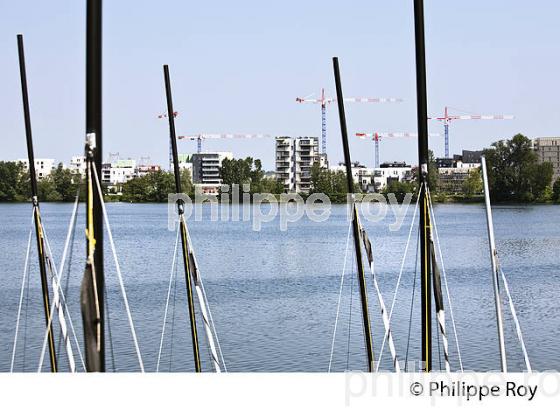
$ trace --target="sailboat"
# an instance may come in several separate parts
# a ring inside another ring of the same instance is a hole
[[[351,167],[352,165],[349,147],[344,102],[338,57],[333,57],[333,68],[336,88],[338,109],[345,162],[350,212],[352,220],[352,229],[360,295],[363,330],[365,341],[365,347],[367,358],[367,366],[369,373],[376,370],[368,303],[367,284],[362,255],[362,245],[366,254],[372,279],[377,295],[387,339],[389,342],[389,346],[393,359],[393,365],[396,372],[400,372],[400,368],[391,331],[389,318],[383,296],[382,296],[374,270],[374,263],[371,243],[365,230],[361,224],[358,211],[356,205],[354,193],[354,184]]]
[[[488,181],[488,174],[486,158],[482,155],[481,163],[485,200],[485,205],[489,248],[491,264],[491,272],[494,294],[494,298],[496,313],[496,322],[497,326],[501,368],[502,372],[508,371],[504,331],[504,324],[502,308],[502,302],[500,284],[504,288],[513,320],[523,356],[527,372],[533,371],[531,365],[525,344],[520,324],[506,278],[500,264],[496,245],[490,196],[490,187]]]
[[[378,370],[385,343],[389,344],[394,371],[399,372],[401,367],[395,349],[390,323],[417,210],[419,215],[420,278],[421,356],[421,370],[425,372],[433,371],[433,359],[432,310],[436,315],[438,347],[440,338],[443,346],[444,367],[446,372],[451,372],[448,337],[446,323],[446,309],[443,289],[445,285],[451,320],[456,344],[460,370],[463,371],[458,339],[448,286],[443,263],[429,184],[428,118],[427,110],[426,74],[423,0],[414,0],[416,66],[418,139],[418,157],[419,155],[417,201],[399,274],[391,308],[388,313],[374,273],[372,246],[367,234],[360,222],[355,200],[345,114],[338,58],[333,58],[333,63],[342,140],[345,160],[356,262],[362,312],[363,331],[365,339],[364,348],[368,363],[367,367],[370,372]],[[495,300],[499,347],[502,371],[507,372],[499,282],[503,283],[508,299],[517,334],[522,350],[527,370],[532,371],[523,339],[522,334],[505,276],[499,267],[494,238],[485,161],[482,157],[486,203],[488,230],[492,267],[492,276]],[[366,284],[362,255],[362,244],[369,264],[374,287],[377,293],[385,332],[376,367],[375,365]],[[331,363],[338,317],[338,309],[331,351]]]
[[[28,165],[31,189],[32,210],[41,283],[42,301],[45,318],[46,328],[45,339],[38,370],[42,369],[44,354],[47,344],[51,372],[56,373],[59,369],[57,350],[55,344],[53,320],[55,309],[57,314],[58,321],[67,356],[69,369],[72,373],[76,371],[76,367],[73,350],[68,329],[66,317],[67,310],[64,295],[60,287],[58,271],[55,265],[43,222],[41,216],[40,206],[39,202],[32,133],[24,49],[23,35],[18,34],[17,38],[20,74],[28,159]],[[29,239],[17,317],[11,364],[11,371],[14,371],[24,290],[26,284],[26,280],[31,233]]]
[[[106,372],[105,325],[106,312],[104,262],[104,228],[106,229],[115,265],[117,277],[124,304],[125,310],[140,371],[144,373],[144,365],[120,266],[105,204],[100,179],[102,164],[102,0],[88,0],[86,14],[87,25],[86,30],[86,137],[85,141],[86,173],[86,261],[81,285],[80,294],[86,362],[86,371],[91,372]]]
[[[181,196],[182,192],[181,177],[178,158],[177,141],[170,75],[168,65],[164,65],[163,69],[167,106],[167,116],[169,123],[169,134],[175,185],[176,200],[175,200],[178,219],[177,237],[168,290],[167,301],[165,310],[156,370],[159,371],[165,333],[171,288],[174,277],[174,267],[179,236],[181,241],[182,263],[184,270],[192,347],[194,368],[197,373],[202,371],[202,364],[197,324],[197,315],[195,305],[195,291],[199,310],[202,320],[213,370],[218,373],[227,370],[217,335],[214,322],[209,308],[207,298],[193,248],[185,216],[185,201]]]
[[[435,305],[436,318],[439,332],[442,337],[446,372],[450,372],[449,354],[442,286],[442,277],[436,254],[434,235],[437,240],[437,230],[428,181],[428,128],[424,19],[424,11],[423,0],[414,0],[416,67],[418,136],[419,169],[418,173],[420,186],[419,202],[420,206],[420,239],[422,343],[422,355],[423,371],[428,372],[433,371],[432,340],[432,295]],[[489,194],[489,190],[485,157],[481,161],[485,191],[488,232],[492,269],[492,276],[496,313],[496,325],[498,332],[498,340],[502,372],[508,372],[506,361],[504,336],[498,273],[499,265],[495,246]],[[522,348],[527,370],[532,371],[519,324],[505,276],[501,271],[501,277],[509,300],[509,304],[516,328],[519,341]],[[451,308],[451,301],[448,288],[447,293],[459,358],[460,369],[463,370],[458,344],[458,339]],[[441,259],[441,248],[439,252]]]
[[[103,238],[104,228],[101,204],[103,199],[102,194],[95,189],[95,178],[101,175],[102,161],[102,9],[101,0],[88,0],[86,14],[86,130],[85,151],[86,173],[86,264],[80,293],[87,372],[105,372],[105,340],[104,267]]]

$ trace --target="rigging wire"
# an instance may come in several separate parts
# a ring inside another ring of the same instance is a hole
[[[516,329],[517,336],[521,346],[527,371],[532,373],[532,368],[529,359],[520,325],[510,292],[507,280],[505,275],[500,265],[498,265],[504,285],[504,289],[505,289],[513,319]]]
[[[439,369],[441,372],[443,368],[442,366],[442,362],[440,342],[440,335],[439,332],[436,336],[437,341],[438,355]]]
[[[80,188],[78,188],[75,199],[73,208],[67,233],[60,265],[58,269],[54,265],[54,270],[57,279],[58,285],[60,285],[62,276],[64,271],[64,267],[68,253],[68,248],[71,243],[70,258],[70,263],[72,259],[72,254],[78,207],[79,200]],[[65,292],[58,286],[60,290],[60,294],[62,298],[64,308],[68,317],[68,320],[75,344],[77,348],[78,354],[84,370],[86,369],[85,363],[77,337],[77,336],[65,296],[67,293],[67,288]],[[51,259],[53,261],[52,253],[46,231],[43,227],[43,230],[47,249]],[[69,275],[70,273],[70,264],[69,266]],[[61,327],[61,333],[62,331],[62,325]]]
[[[114,259],[118,280],[123,298],[129,324],[140,368],[142,373],[144,372],[144,366],[137,337],[127,296],[117,255],[116,249],[113,238],[109,220],[107,213],[102,191],[97,173],[93,168],[91,164],[89,164],[91,173],[93,173],[100,200],[102,210],[107,229],[108,236]]]
[[[421,185],[419,191],[417,194],[417,198],[413,214],[406,244],[403,256],[401,263],[400,269],[396,284],[390,311],[389,312],[389,321],[391,320],[395,305],[402,276],[410,242],[411,237],[414,224],[415,221],[419,203],[420,195],[423,188]],[[381,361],[384,350],[385,343],[387,339],[387,332],[384,336],[381,347],[378,362],[378,368]]]
[[[64,313],[64,308],[61,304],[60,297],[61,290],[58,281],[57,277],[55,277],[53,263],[52,255],[47,255],[46,261],[52,284],[52,289],[54,304],[57,310],[59,324],[63,340],[65,345],[69,368],[72,373],[76,372],[76,366],[71,342],[68,336],[68,330]]]
[[[213,330],[213,334],[215,335],[217,347],[218,347],[218,352],[224,368],[224,372],[227,372],[226,362],[225,362],[221,346],[219,340],[217,332],[215,326],[215,322],[212,315],[210,308],[208,307],[208,312],[210,320],[211,325]],[[200,279],[200,282],[203,295],[206,301],[207,306],[209,306],[209,305],[206,293],[202,279]]]
[[[336,314],[332,340],[331,347],[328,369],[328,373],[332,372],[331,371],[336,336],[339,317],[342,295],[344,280],[345,273],[346,269],[347,255],[348,254],[350,235],[352,226],[353,225],[349,224],[345,250],[344,255],[343,266],[340,283]]]
[[[66,299],[65,294],[60,286],[60,277],[59,272],[63,271],[55,267],[54,263],[49,263],[49,269],[51,274],[54,299],[55,299],[55,306],[57,307],[59,319],[59,324],[64,335],[63,339],[64,339],[68,356],[70,362],[71,368],[74,367],[73,373],[75,371],[75,367],[72,363],[74,361],[72,348],[70,340],[66,331],[66,320],[64,316],[64,309],[68,317],[68,321],[73,338],[76,345],[79,356],[84,369],[86,369],[85,364],[73,323]],[[68,230],[61,262],[60,268],[63,269],[67,255],[72,229],[72,222],[71,223]],[[48,258],[52,261],[54,260],[47,233],[43,225],[42,227]],[[77,211],[78,198],[77,196],[71,220],[75,223]],[[62,297],[62,305],[60,302],[59,297]]]
[[[405,362],[405,372],[409,371],[408,370],[408,362],[410,342],[411,330],[412,326],[413,310],[415,298],[415,294],[417,279],[416,281],[417,276],[418,260],[418,253],[420,246],[420,226],[418,230],[416,250],[415,263],[414,275],[413,280],[413,287],[412,291],[410,312],[409,319],[409,325],[408,329],[407,342]]]
[[[433,205],[430,192],[427,190],[429,208],[431,215],[431,219],[438,249],[439,256],[442,269],[442,274],[444,281],[444,285],[446,290],[447,298],[449,305],[450,316],[454,335],[458,358],[461,373],[464,371],[461,352],[459,346],[458,335],[456,327],[450,293],[448,284],[446,271],[445,266],[443,259],[443,255],[441,249],[441,245],[438,232]]]
[[[200,286],[195,283],[195,290],[197,294],[203,323],[205,328],[206,340],[207,342],[208,352],[212,361],[214,365],[214,369],[217,373],[221,372],[219,365],[219,360],[218,356],[214,342],[212,332],[212,328],[209,321],[208,316],[205,299],[202,291]]]
[[[22,279],[22,284],[20,293],[20,297],[18,307],[15,332],[14,339],[10,369],[10,373],[13,373],[14,369],[15,360],[19,328],[20,321],[24,295],[24,291],[26,287],[27,275],[28,271],[31,242],[33,227],[31,226],[28,237],[28,241],[25,259],[23,272]],[[33,224],[33,218],[32,221]]]
[[[209,303],[204,289],[195,254],[193,249],[189,246],[188,248],[189,254],[192,258],[193,266],[196,275],[194,275],[194,283],[200,307],[201,314],[205,330],[206,338],[209,350],[210,356],[214,365],[214,368],[217,373],[221,372],[219,365],[219,360],[221,360],[224,367],[224,371],[227,371],[215,326],[211,313]],[[192,243],[186,221],[184,224],[186,232],[188,245]],[[219,359],[214,342],[214,336],[216,339],[216,343],[218,346],[220,357]],[[184,219],[184,214],[180,216]]]
[[[172,369],[174,346],[174,335],[175,321],[176,307],[177,285],[178,278],[177,271],[177,264],[175,270],[173,293],[173,301],[172,305],[173,309],[172,314],[171,323],[170,342],[171,340],[170,347],[169,370],[170,373]]]
[[[353,257],[352,260],[352,264],[351,275],[350,296],[349,313],[348,328],[347,349],[346,366],[346,370],[349,370],[350,342],[351,338],[351,334],[352,312],[353,297],[354,285],[354,267],[355,261]]]
[[[70,272],[71,274],[73,256],[75,239],[76,227],[77,226],[74,222],[74,226],[72,230],[72,235],[70,239],[70,244],[68,265],[66,278],[63,271],[59,269],[60,281],[62,282],[65,278],[64,288],[64,294],[68,295],[70,279]],[[57,348],[57,355],[59,355],[62,339],[62,329],[59,333],[59,338]],[[80,188],[78,188],[76,200],[80,200],[79,199]]]
[[[443,292],[441,284],[441,273],[439,268],[433,236],[433,230],[430,229],[429,238],[429,252],[431,260],[433,293],[435,301],[435,309],[438,327],[441,334],[445,359],[445,366],[446,372],[450,372],[449,352],[448,339],[446,331],[445,310],[443,300]],[[426,194],[428,205],[428,218],[430,222],[436,218],[432,218],[433,212],[429,188],[426,183]]]
[[[377,279],[375,272],[375,266],[372,246],[368,236],[363,226],[360,226],[362,234],[362,238],[366,252],[366,254],[369,264],[369,268],[372,279],[377,295],[379,305],[387,339],[389,344],[389,348],[392,358],[392,363],[396,373],[400,373],[400,366],[398,362],[398,358],[395,347],[393,336],[391,329],[386,307]],[[380,361],[377,364],[376,371],[379,371]]]
[[[156,372],[159,372],[161,357],[163,346],[166,324],[169,305],[172,285],[175,274],[175,269],[179,239],[180,230],[176,228],[177,232],[173,256],[171,270],[169,281],[168,290],[166,299],[166,303],[164,313],[163,323],[158,354],[156,368]]]
[[[110,310],[108,300],[108,295],[107,288],[108,287],[104,286],[104,298],[106,311],[106,315],[108,332],[110,346],[111,352],[111,361],[113,372],[116,372],[116,362],[114,352],[114,347],[112,333],[112,329],[110,319]]]
[[[43,341],[38,368],[37,371],[39,373],[42,371],[44,360],[47,344],[49,333],[49,331],[51,327],[54,315],[51,314],[47,323],[46,329]],[[50,307],[50,312],[54,311],[55,303],[54,297]]]
[[[66,324],[65,320],[63,308],[66,308],[67,313],[69,316],[69,322],[73,330],[71,318],[67,306],[66,300],[62,291],[59,285],[59,278],[57,268],[51,263],[48,264],[51,275],[54,296],[51,304],[50,311],[54,311],[55,305],[59,313],[59,323],[64,332]],[[50,315],[47,325],[37,372],[41,372],[43,365],[47,343],[54,315]],[[46,231],[43,226],[41,226],[43,233],[48,257],[51,262],[53,259],[52,252]],[[72,368],[73,354],[70,342],[66,335],[65,339],[67,348],[68,357]],[[69,239],[67,234],[67,239],[65,245],[64,257],[65,257]],[[62,307],[60,301],[59,296],[62,296]],[[81,354],[78,343],[78,352]],[[75,367],[70,370],[75,371]],[[74,332],[74,337],[76,336]]]
[[[31,274],[28,274],[27,277],[26,292],[25,301],[25,305],[24,312],[25,310],[24,323],[25,323],[23,339],[23,352],[22,356],[23,364],[23,372],[27,371],[26,370],[26,358],[27,344],[28,322],[29,300],[30,278]]]
[[[51,263],[49,263],[49,269],[51,274],[52,280],[54,298],[51,304],[50,311],[54,311],[56,305],[59,312],[59,323],[63,329],[62,325],[65,321],[63,311],[60,307],[60,301],[57,296],[62,296],[62,304],[66,309],[67,313],[69,314],[65,297],[59,285],[58,272],[55,266]],[[48,338],[52,322],[54,315],[50,315],[47,325],[37,372],[41,372],[43,365],[47,343]],[[52,253],[46,232],[42,226],[48,257],[52,260]],[[73,361],[73,356],[70,342],[66,335],[65,341],[66,342],[68,357],[70,361]],[[80,352],[79,344],[77,344],[80,357],[83,364],[83,359]],[[73,329],[71,317],[69,316],[69,321],[71,328]],[[65,246],[65,251],[66,251],[68,244],[68,237]],[[76,337],[75,331],[73,336]],[[74,369],[71,371],[75,371],[75,367]]]

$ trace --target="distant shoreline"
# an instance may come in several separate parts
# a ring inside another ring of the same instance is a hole
[[[479,196],[470,198],[452,197],[446,197],[442,198],[441,195],[434,195],[432,199],[434,203],[441,204],[462,204],[484,204],[484,196]],[[492,205],[560,205],[560,202],[551,201],[551,200],[549,201],[534,201],[530,202],[508,201],[492,201]],[[113,197],[106,197],[104,202],[109,203],[144,204],[166,204],[166,201],[126,201],[118,199],[113,199]],[[31,203],[30,198],[29,200],[19,201],[0,201],[0,204],[26,204]],[[70,204],[74,201],[42,201],[41,204]],[[342,205],[347,203],[346,201],[342,201],[330,198],[332,204]],[[413,197],[412,202],[416,201],[416,197]],[[277,199],[276,203],[284,202]],[[226,202],[219,202],[220,206]],[[81,200],[78,202],[82,203],[85,202]],[[403,201],[399,199],[399,204]],[[359,199],[355,202],[361,202]],[[262,203],[266,203],[269,201],[265,201]],[[207,201],[205,204],[209,204]],[[243,202],[239,202],[241,205]]]

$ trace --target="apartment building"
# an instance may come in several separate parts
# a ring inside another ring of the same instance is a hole
[[[191,155],[192,171],[192,176],[193,182],[201,187],[203,193],[217,193],[222,183],[220,171],[222,163],[225,159],[233,159],[233,154],[230,152],[206,152],[202,153],[196,153]],[[185,164],[185,168],[189,168]]]
[[[326,157],[322,162],[319,150],[319,142],[317,137],[299,137],[295,138],[286,136],[276,138],[276,177],[282,184],[286,192],[298,192],[308,193],[311,187],[311,169],[315,163],[322,163],[326,162]]]
[[[452,194],[458,194],[463,192],[463,186],[465,181],[472,171],[481,167],[481,157],[483,153],[482,151],[473,151],[463,150],[461,155],[453,155],[453,159],[436,159],[436,163],[438,170],[438,188],[440,191]]]
[[[82,175],[82,176],[86,174],[86,160],[85,156],[81,155],[77,155],[79,156],[73,156],[70,161],[69,167],[68,168],[72,173]]]
[[[375,191],[379,192],[386,188],[391,182],[396,181],[400,182],[405,181],[410,181],[412,178],[412,167],[404,162],[386,162],[381,164],[379,168],[373,168],[373,186]]]
[[[556,179],[560,178],[560,137],[541,137],[533,139],[533,147],[538,156],[539,162],[551,162],[553,167],[554,174],[552,180],[556,182]]]
[[[53,159],[40,158],[34,160],[35,164],[35,170],[38,181],[42,179],[49,175],[55,168],[55,160]],[[19,159],[16,161],[23,165],[25,172],[29,172],[29,159]]]
[[[161,167],[158,165],[138,165],[135,170],[134,178],[135,177],[142,177],[148,175],[148,174],[161,171]]]
[[[109,186],[113,186],[125,183],[135,177],[136,173],[136,161],[131,159],[124,160],[117,160],[110,163],[106,163],[102,164],[102,175],[101,177],[102,183],[106,184]]]
[[[359,185],[362,192],[373,192],[374,190],[373,180],[374,170],[373,168],[369,168],[364,165],[354,161],[351,165],[351,170],[354,183]],[[332,171],[338,172],[339,171],[346,173],[346,165],[341,162],[337,166],[333,166],[329,168]]]

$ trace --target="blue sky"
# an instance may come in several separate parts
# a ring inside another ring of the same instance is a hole
[[[150,156],[153,162],[166,164],[168,147],[167,125],[155,116],[165,109],[162,64],[170,64],[176,110],[181,112],[176,124],[180,134],[236,132],[320,136],[320,107],[296,104],[295,97],[320,92],[321,86],[334,95],[331,56],[340,57],[345,96],[396,96],[406,100],[400,104],[346,104],[350,135],[358,131],[416,131],[414,54],[412,0],[380,1],[298,1],[266,2],[253,0],[189,2],[177,0],[143,1],[104,1],[104,152],[119,152],[123,158]],[[559,135],[560,40],[560,3],[552,1],[493,0],[447,1],[425,1],[429,113],[441,114],[445,105],[476,113],[503,113],[516,115],[515,121],[455,122],[451,127],[451,152],[479,148],[520,131],[530,136]],[[85,27],[85,1],[68,0],[42,1],[0,1],[0,159],[13,159],[26,156],[17,56],[16,33],[24,33],[36,156],[68,161],[70,156],[82,153],[84,129]],[[274,166],[274,142],[262,139],[205,141],[204,150],[230,150],[238,157],[250,155],[261,159],[268,170]],[[408,138],[382,141],[381,160],[404,160],[416,163],[416,140]],[[328,113],[328,153],[332,164],[343,159],[336,107],[332,104]],[[373,143],[355,138],[351,142],[352,158],[373,165]],[[433,138],[430,145],[437,155],[443,155],[443,137]],[[180,152],[195,152],[196,143],[180,141]],[[440,123],[433,122],[430,131],[444,133]]]

